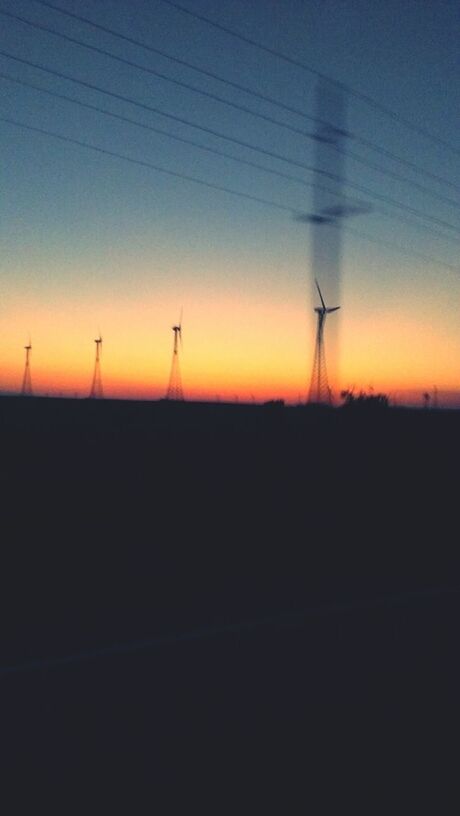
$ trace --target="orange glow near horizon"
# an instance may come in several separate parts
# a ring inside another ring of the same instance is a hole
[[[36,304],[28,311],[17,306],[2,323],[0,337],[3,358],[0,387],[3,391],[18,392],[21,386],[28,330],[32,339],[31,373],[34,393],[83,397],[88,395],[93,372],[96,338],[100,329],[103,339],[102,374],[105,397],[157,400],[165,395],[170,369],[173,339],[172,326],[178,319],[181,304],[166,289],[160,298],[91,304],[84,298],[70,308],[68,303]],[[184,344],[180,362],[185,396],[189,399],[259,402],[271,399],[283,399],[290,404],[307,399],[314,346],[314,318],[291,299],[280,304],[263,295],[245,293],[244,299],[220,293],[195,292],[195,298],[184,303],[183,336]],[[401,402],[420,402],[422,393],[434,387],[450,393],[449,402],[455,402],[459,381],[460,341],[440,335],[435,330],[392,310],[370,318],[342,319],[341,336],[341,385],[333,390],[337,393],[342,388],[383,391]],[[18,326],[26,326],[26,332],[18,332]]]

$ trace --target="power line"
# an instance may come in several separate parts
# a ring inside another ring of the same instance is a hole
[[[96,146],[71,137],[62,135],[39,127],[30,125],[7,117],[0,116],[0,121],[31,131],[55,138],[108,156],[126,161],[139,166],[146,167],[153,170],[167,175],[194,183],[212,189],[259,203],[295,214],[299,212],[296,208],[285,205],[263,198],[231,189],[225,186],[212,183],[177,171],[173,171],[143,160],[133,158],[120,153]]]
[[[128,36],[109,27],[101,25],[86,17],[72,12],[45,0],[31,0],[34,2],[78,21],[89,25],[96,29],[155,54],[159,55],[175,63],[186,67],[209,78],[213,79],[293,114],[322,125],[330,124],[317,117],[311,115],[300,109],[249,88],[201,67],[180,58],[174,56],[143,41]],[[407,159],[401,157],[389,150],[380,146],[369,140],[355,134],[346,134],[356,142],[394,161],[398,162],[439,183],[446,185],[460,192],[460,187],[452,182],[426,169]],[[452,203],[459,204],[448,200]]]
[[[182,117],[162,111],[162,110],[117,93],[103,89],[93,84],[76,78],[66,73],[53,70],[42,65],[16,56],[4,51],[0,50],[0,55],[29,66],[36,68],[49,74],[72,82],[149,111],[202,131],[214,136],[270,157],[287,163],[291,165],[335,181],[339,181],[349,187],[411,214],[440,226],[460,233],[460,228],[434,216],[429,215],[389,197],[378,193],[360,184],[343,179],[335,174],[323,169],[319,170],[314,167],[287,157],[274,151],[263,148],[207,127],[192,122]]]
[[[283,156],[274,152],[259,147],[234,137],[229,136],[213,129],[192,122],[182,117],[163,111],[160,109],[125,96],[102,88],[101,87],[72,76],[69,74],[51,69],[39,64],[0,50],[0,55],[29,66],[35,68],[62,79],[68,80],[82,86],[146,110],[207,133],[211,135],[231,142],[243,147],[259,152],[276,159],[284,161],[311,172],[315,172],[314,168]],[[319,171],[324,175],[335,180],[337,177],[333,174],[326,171]]]
[[[340,199],[344,197],[315,182],[311,182],[265,166],[244,158],[238,157],[224,151],[200,143],[188,138],[179,136],[170,132],[111,111],[96,105],[88,103],[53,90],[48,89],[27,81],[0,72],[0,78],[7,80],[28,88],[39,91],[53,97],[105,115],[163,136],[218,156],[256,169],[311,188],[320,189]]]
[[[40,86],[25,80],[0,72],[0,78],[43,93],[47,95],[96,112],[149,131],[165,137],[232,161],[248,166],[258,170],[310,188],[320,189],[337,199],[343,201],[345,197],[316,182],[309,182],[300,178],[233,155],[224,151],[208,146],[188,138],[182,137],[164,130],[120,114],[118,114],[101,107]],[[445,234],[400,215],[393,215],[378,208],[377,212],[387,218],[408,224],[431,234],[440,240],[448,240],[460,245],[460,239]]]
[[[295,114],[319,124],[328,125],[328,123],[303,111],[279,101],[269,96],[256,91],[194,64],[180,58],[174,56],[145,42],[135,39],[113,29],[95,22],[89,18],[79,15],[45,0],[31,0],[34,2],[51,9],[76,20],[87,24],[97,29],[170,60],[176,63],[191,69],[203,75],[223,83],[238,90],[253,96],[287,111]]]
[[[436,265],[440,266],[460,274],[460,266],[455,266],[446,262],[437,259],[431,256],[412,250],[408,250],[396,245],[391,241],[375,238],[352,227],[344,226],[342,224],[341,228],[346,231],[372,243],[389,248],[395,252],[409,257],[412,256]]]
[[[380,208],[376,208],[373,212],[389,220],[410,225],[425,234],[427,232],[431,235],[436,236],[439,240],[448,241],[458,245],[460,243],[460,239],[453,236],[441,233],[436,230],[426,226],[426,225],[412,219],[410,219],[399,214],[390,213]]]
[[[16,14],[0,9],[0,14],[30,26],[34,28],[51,34],[71,43],[108,57],[128,66],[144,72],[230,107],[306,138],[316,140],[317,136],[313,133],[280,121],[270,116],[257,112],[246,106],[228,100],[183,81],[170,77],[161,72],[132,61],[101,48],[84,42],[40,23],[33,22]],[[460,209],[460,203],[443,195],[433,191],[415,181],[408,179],[393,171],[378,166],[349,150],[342,149],[332,143],[325,145],[331,149],[336,150],[343,155],[351,157],[355,161],[380,173],[412,187],[430,196]]]
[[[421,135],[455,154],[460,156],[460,150],[444,140],[436,136],[424,128],[411,122],[368,95],[345,84],[303,62],[271,48],[228,27],[214,21],[208,17],[193,11],[172,0],[159,0],[165,4],[170,6],[181,12],[193,17],[256,48],[304,70],[336,87],[384,114],[393,120],[398,122],[407,128]]]
[[[135,165],[145,167],[172,177],[191,182],[207,188],[222,192],[290,213],[299,220],[307,220],[311,217],[306,215],[297,208],[285,205],[260,197],[234,190],[230,188],[212,183],[192,176],[167,169],[146,161],[137,159],[69,137],[6,117],[0,116],[1,121],[26,130],[44,135],[105,155],[128,162]],[[439,266],[452,270],[458,273],[460,270],[456,267],[428,256],[410,251],[401,250],[389,242],[384,242],[357,231],[352,228],[342,226],[341,228],[354,233],[365,239],[375,243],[382,243],[391,247],[394,251],[401,252],[405,255],[410,255],[434,263]]]
[[[255,111],[243,105],[225,99],[217,95],[199,88],[186,82],[171,77],[151,68],[132,61],[101,48],[87,43],[39,23],[34,22],[15,14],[0,9],[0,14],[23,23],[39,30],[46,32],[91,51],[103,55],[128,66],[157,77],[165,81],[186,89],[203,96],[258,118],[307,138],[315,140],[316,136],[312,133],[279,121],[270,116]]]
[[[347,150],[336,148],[340,152],[347,157],[357,162],[393,179],[408,185],[429,196],[435,198],[456,208],[460,208],[460,202],[438,193],[415,181],[402,176],[399,174],[386,168],[385,169],[362,157],[348,149]]]
[[[426,169],[421,167],[411,160],[398,156],[391,151],[376,144],[375,143],[360,136],[353,135],[354,140],[360,144],[387,158],[400,163],[432,180],[447,186],[460,193],[460,187],[456,184]]]

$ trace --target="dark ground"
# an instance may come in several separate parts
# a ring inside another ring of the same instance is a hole
[[[76,797],[96,781],[102,800],[84,811],[106,812],[109,803],[126,801],[125,811],[138,813],[137,795],[149,812],[183,812],[174,802],[184,797],[188,811],[215,795],[213,811],[258,812],[270,801],[278,812],[291,812],[290,799],[317,812],[345,812],[369,789],[368,812],[413,812],[416,800],[434,803],[428,809],[450,813],[440,803],[455,776],[458,756],[459,492],[460,412],[297,408],[262,406],[27,399],[0,398],[1,486],[2,505],[0,678],[6,775],[44,784],[52,792],[66,779],[64,797]],[[54,659],[83,653],[88,656],[63,663]],[[145,640],[144,648],[124,648]],[[170,806],[158,805],[165,793]]]

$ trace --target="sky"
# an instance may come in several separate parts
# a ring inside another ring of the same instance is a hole
[[[283,398],[288,404],[307,400],[315,345],[314,231],[322,228],[307,221],[317,208],[314,190],[318,141],[314,140],[318,73],[341,83],[347,113],[342,204],[363,211],[340,220],[340,305],[337,321],[340,353],[333,393],[345,388],[385,391],[397,404],[422,404],[422,392],[437,390],[441,405],[460,406],[460,137],[458,128],[460,7],[457,2],[340,0],[176,0],[190,15],[164,0],[53,0],[53,5],[164,52],[160,55],[34,0],[0,0],[0,136],[1,160],[0,391],[11,393],[21,390],[26,344],[32,342],[31,371],[34,394],[88,397],[93,371],[96,336],[103,335],[102,380],[107,397],[157,399],[166,395],[171,363],[174,326],[183,308],[183,350],[180,361],[185,398],[254,401]],[[201,16],[242,34],[251,44],[205,22]],[[254,41],[288,56],[293,63],[255,47]],[[36,26],[42,26],[92,46],[92,50]],[[228,155],[224,156],[188,144],[188,140]],[[200,68],[201,72],[167,58],[165,54]],[[207,95],[180,86],[177,81],[192,85]]]

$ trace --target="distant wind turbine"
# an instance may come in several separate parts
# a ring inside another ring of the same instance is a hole
[[[166,395],[166,399],[181,401],[183,401],[184,397],[181,378],[179,359],[179,345],[182,352],[182,324],[183,310],[182,308],[178,324],[171,327],[174,333],[174,341],[170,377]]]
[[[21,393],[24,396],[31,396],[33,395],[31,379],[30,366],[30,357],[32,346],[30,334],[28,344],[24,348],[26,352],[25,365]]]

